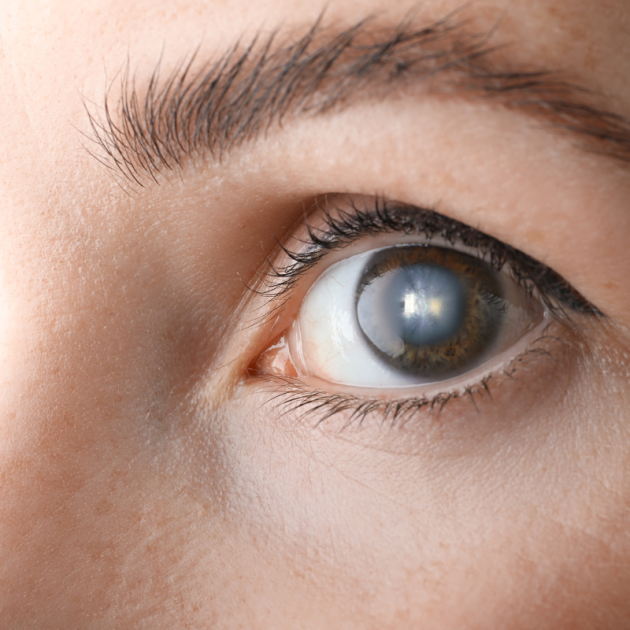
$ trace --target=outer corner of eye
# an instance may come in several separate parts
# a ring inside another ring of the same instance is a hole
[[[260,372],[294,377],[305,376],[345,386],[363,388],[406,388],[445,381],[467,374],[509,349],[545,319],[545,311],[539,301],[518,285],[506,274],[495,270],[488,262],[454,249],[423,244],[386,247],[350,257],[330,267],[316,279],[306,294],[294,321],[281,340],[262,354],[258,363]]]

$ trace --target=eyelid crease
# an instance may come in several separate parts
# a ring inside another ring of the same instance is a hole
[[[393,27],[372,17],[340,30],[323,26],[323,15],[298,39],[281,44],[278,30],[267,37],[256,35],[248,45],[235,44],[216,61],[197,64],[198,50],[163,79],[160,62],[142,89],[132,74],[129,60],[121,73],[118,100],[113,97],[113,82],[105,96],[102,112],[94,111],[84,100],[96,153],[92,153],[101,163],[124,176],[130,184],[143,187],[147,176],[156,183],[158,172],[180,169],[187,158],[220,160],[231,148],[254,140],[290,115],[315,115],[345,107],[357,100],[390,98],[424,81],[442,80],[444,93],[491,99],[575,135],[588,150],[630,163],[630,122],[620,115],[594,106],[590,101],[597,95],[564,79],[559,73],[510,65],[492,53],[506,54],[506,47],[489,44],[499,24],[486,32],[470,32],[470,21],[460,16],[466,6],[427,26],[416,26],[410,16]]]
[[[291,261],[281,267],[270,262],[265,285],[256,291],[267,299],[269,303],[280,299],[280,304],[284,303],[301,277],[316,265],[330,252],[348,247],[362,238],[387,233],[423,236],[429,244],[436,236],[452,246],[460,244],[477,252],[480,258],[487,261],[496,271],[507,271],[518,284],[539,298],[551,314],[571,324],[571,313],[602,317],[602,313],[556,272],[517,249],[462,223],[431,210],[393,202],[375,196],[371,207],[360,208],[354,200],[344,207],[331,207],[328,197],[315,202],[315,210],[323,219],[322,227],[314,228],[305,220],[307,238],[301,251],[293,251],[280,243],[280,249]]]

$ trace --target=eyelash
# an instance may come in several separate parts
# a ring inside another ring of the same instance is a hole
[[[433,211],[391,201],[375,196],[369,206],[360,207],[354,200],[343,208],[331,205],[328,196],[315,203],[315,211],[323,215],[323,228],[314,228],[305,220],[307,239],[301,241],[302,251],[293,251],[279,242],[279,248],[291,262],[278,268],[268,259],[267,286],[256,292],[264,297],[268,304],[277,301],[277,305],[265,314],[264,320],[278,312],[290,297],[300,278],[331,252],[348,247],[362,238],[391,233],[424,237],[427,243],[437,237],[452,246],[461,245],[473,250],[496,270],[506,272],[533,297],[540,300],[554,319],[570,329],[576,329],[571,313],[602,318],[602,313],[553,270],[519,250],[462,223]],[[389,418],[391,426],[423,409],[436,410],[439,414],[449,402],[466,397],[476,406],[475,396],[485,393],[492,399],[489,386],[497,374],[490,373],[475,384],[459,392],[440,393],[432,397],[407,398],[387,401],[308,388],[298,379],[267,375],[263,376],[283,389],[268,402],[275,402],[286,413],[301,411],[303,417],[319,413],[317,425],[340,413],[351,411],[347,425],[357,422],[360,426],[368,416],[377,412],[385,424]],[[501,374],[511,379],[520,366],[551,353],[543,347],[547,341],[564,341],[548,333],[549,326],[526,350],[514,358]]]
[[[413,418],[421,410],[437,411],[438,417],[448,403],[467,398],[478,411],[476,396],[487,395],[491,400],[490,385],[496,374],[488,374],[477,383],[467,387],[459,392],[445,392],[429,397],[416,397],[387,400],[372,399],[348,394],[331,393],[317,389],[307,388],[299,379],[265,375],[266,379],[272,382],[274,386],[281,385],[282,391],[276,393],[268,402],[282,409],[284,414],[301,411],[301,420],[318,413],[316,427],[336,415],[349,411],[351,412],[344,425],[344,429],[355,423],[360,427],[371,414],[378,414],[381,419],[381,424],[392,427]],[[535,347],[539,344],[554,341],[564,343],[563,339],[543,333],[530,347],[513,359],[500,374],[514,381],[514,374],[525,364],[529,364],[539,359],[552,356],[550,352],[543,347]]]

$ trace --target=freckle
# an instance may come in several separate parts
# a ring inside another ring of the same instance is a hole
[[[608,282],[606,282],[603,284],[604,288],[611,290],[615,290],[619,288],[619,287],[618,283],[610,281]]]
[[[94,511],[97,515],[102,516],[107,514],[111,512],[113,507],[112,503],[106,500],[102,500],[104,501],[99,502]]]
[[[538,230],[529,230],[526,234],[527,239],[531,241],[532,242],[542,242],[544,239],[544,233]]]

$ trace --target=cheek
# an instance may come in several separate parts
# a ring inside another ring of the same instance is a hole
[[[216,558],[203,531],[219,531],[214,520],[220,508],[215,451],[221,441],[207,436],[188,443],[186,427],[194,424],[181,392],[190,375],[192,327],[181,311],[186,309],[170,289],[165,258],[148,250],[114,213],[110,216],[110,232],[96,242],[81,231],[65,251],[32,229],[30,247],[16,247],[11,262],[2,290],[13,310],[0,313],[4,326],[0,354],[3,370],[0,403],[0,625],[8,627],[90,627],[96,614],[131,628],[158,612],[173,618],[170,627],[179,627],[182,609],[193,604],[181,592],[199,590],[207,562],[192,560],[197,557]],[[204,471],[204,487],[209,500],[202,507],[187,493],[199,470]],[[66,226],[68,235],[78,233],[69,218]]]
[[[105,398],[99,406],[81,410],[40,406],[39,411],[47,410],[46,422],[14,431],[12,444],[3,443],[0,492],[0,617],[4,628],[92,627],[95,618],[107,626],[144,627],[149,618],[152,628],[177,628],[184,620],[193,627],[204,627],[226,608],[222,596],[228,583],[234,585],[245,570],[238,558],[238,545],[224,527],[226,472],[220,453],[228,450],[222,445],[220,417],[206,416],[213,428],[198,426],[192,413],[182,405],[178,412],[162,413],[147,408],[142,415],[128,412],[121,404],[105,413]],[[14,422],[26,423],[26,404],[13,417]]]
[[[630,475],[626,403],[630,403],[630,392],[624,390],[624,398],[591,404],[604,387],[592,377],[599,372],[583,367],[551,412],[539,407],[526,423],[516,415],[502,414],[503,428],[483,429],[483,421],[458,438],[452,433],[435,431],[419,436],[394,436],[381,426],[343,429],[282,413],[250,391],[229,410],[232,444],[229,458],[233,465],[233,518],[255,553],[255,572],[271,571],[277,584],[270,595],[274,600],[292,598],[296,608],[319,600],[332,627],[352,611],[355,626],[444,629],[467,627],[553,628],[622,627],[630,609],[625,594],[630,591],[630,509]],[[623,381],[614,377],[606,387],[619,387]]]

